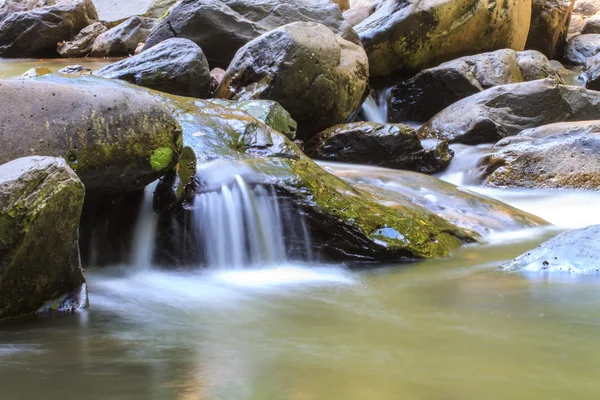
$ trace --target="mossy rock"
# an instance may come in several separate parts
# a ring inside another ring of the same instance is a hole
[[[78,227],[85,194],[84,186],[64,160],[50,157],[25,157],[0,165],[0,319],[33,313],[41,309],[45,311],[52,310],[67,311],[87,306],[87,292],[79,258]]]

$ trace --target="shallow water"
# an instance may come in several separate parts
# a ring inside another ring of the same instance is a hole
[[[557,227],[498,234],[493,244],[465,246],[448,259],[352,271],[340,265],[304,264],[273,265],[241,270],[163,271],[144,265],[143,250],[134,266],[87,268],[91,308],[75,315],[33,316],[0,323],[0,399],[97,399],[318,400],[345,399],[349,400],[594,399],[600,397],[600,349],[595,343],[600,332],[600,278],[570,274],[510,274],[497,271],[497,266],[556,234]],[[472,160],[451,168],[444,179],[470,185],[472,189],[540,216],[564,229],[600,223],[599,194],[594,192],[485,189],[470,184]],[[17,76],[32,66],[15,63],[1,60],[0,76]]]
[[[0,79],[9,79],[18,77],[30,69],[38,67],[44,67],[50,69],[52,72],[56,72],[64,67],[72,65],[82,65],[93,70],[96,70],[115,62],[122,58],[77,58],[67,59],[57,58],[55,59],[41,59],[37,60],[27,59],[0,59]]]

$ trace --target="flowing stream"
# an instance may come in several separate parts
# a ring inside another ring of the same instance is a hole
[[[244,172],[227,170],[227,180],[215,172],[213,186],[195,197],[193,214],[204,227],[197,243],[211,253],[208,269],[164,270],[152,267],[152,238],[155,227],[148,193],[138,221],[133,262],[137,268],[85,268],[90,291],[90,309],[74,315],[35,316],[0,322],[0,398],[62,400],[66,398],[148,400],[180,399],[235,400],[329,400],[333,399],[498,400],[597,399],[600,395],[600,348],[595,344],[600,332],[600,278],[567,274],[510,274],[497,271],[497,266],[556,234],[556,228],[511,232],[502,240],[462,248],[446,259],[407,265],[388,265],[369,270],[350,270],[341,265],[328,265],[312,260],[312,256],[292,257],[282,238],[290,226],[306,241],[307,230],[269,187],[254,186]],[[476,185],[476,160],[486,148],[461,147],[450,169],[439,177],[493,197],[540,216],[564,229],[600,223],[599,193],[579,191],[544,191],[487,189]],[[392,170],[347,165],[366,175],[393,174]]]

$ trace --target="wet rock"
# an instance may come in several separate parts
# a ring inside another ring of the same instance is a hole
[[[45,67],[36,67],[30,69],[21,75],[18,79],[23,80],[31,79],[37,77],[52,73],[53,72],[49,69]]]
[[[165,175],[161,177],[154,194],[153,203],[153,209],[158,213],[163,213],[172,209],[181,204],[185,197],[195,186],[196,167],[197,161],[195,153],[193,149],[189,147],[184,147],[180,155],[178,163],[173,170],[169,171]]]
[[[298,137],[304,141],[332,125],[345,122],[357,111],[366,95],[369,75],[366,54],[362,48],[343,39],[322,24],[299,22],[280,27],[254,40],[238,51],[216,93],[216,97],[232,100],[264,99],[277,101],[287,110],[298,124]]]
[[[154,27],[147,41],[144,50],[170,38],[177,37],[190,39],[199,45],[205,53],[211,67],[227,68],[238,50],[252,40],[276,28],[296,21],[317,22],[323,24],[346,39],[359,44],[360,40],[352,28],[343,18],[339,7],[329,0],[255,0],[251,1],[229,0],[182,0],[170,10],[169,14]]]
[[[214,93],[222,81],[224,76],[225,76],[226,71],[220,68],[215,68],[210,71],[211,80],[211,92],[213,92]]]
[[[58,73],[62,74],[71,75],[80,75],[89,74],[93,71],[89,68],[85,67],[81,65],[70,65],[59,70]]]
[[[565,50],[565,59],[570,63],[576,65],[585,65],[586,61],[600,52],[600,34],[586,34],[576,36],[569,40],[568,44]]]
[[[600,125],[600,121],[582,121],[552,124],[526,130],[516,136],[504,139],[496,144],[494,153],[484,158],[481,162],[485,169],[484,176],[486,185],[504,187],[551,188],[589,189],[596,190],[600,189]]]
[[[585,82],[585,88],[592,90],[600,90],[600,55],[595,55],[597,56],[592,57],[587,60],[581,77]]]
[[[63,57],[67,58],[84,57],[90,54],[95,41],[98,36],[107,31],[107,29],[101,22],[97,22],[84,28],[73,40],[60,44],[57,48],[57,52]]]
[[[94,5],[91,0],[78,0],[73,2],[65,2],[51,6],[36,8],[29,12],[13,13],[8,15],[0,24],[0,57],[48,57],[57,56],[56,49],[57,43],[71,40],[84,28],[97,21],[98,17]]]
[[[422,126],[418,133],[421,138],[435,138],[455,143],[476,144],[496,142],[504,137],[516,135],[523,130],[562,121],[592,120],[600,118],[600,93],[577,87],[558,84],[553,78],[535,81],[498,86],[466,98],[443,110]]]
[[[363,41],[368,56],[371,72],[374,77],[387,77],[395,71],[418,71],[467,54],[474,54],[504,48],[523,51],[527,38],[531,16],[531,1],[525,0],[508,1],[438,0],[423,0],[416,3],[402,0],[383,0],[376,3],[376,11],[369,17],[354,27]]]
[[[0,22],[5,19],[8,15],[18,12],[26,12],[31,11],[38,8],[55,5],[57,1],[53,0],[4,0],[0,5]]]
[[[106,84],[101,80],[104,86],[91,84],[89,77],[74,77],[50,74],[32,80],[22,81],[0,81],[0,98],[11,98],[0,109],[0,164],[30,154],[65,158],[89,191],[119,193],[140,190],[176,164],[181,145],[181,129],[170,113],[149,95],[141,91]],[[72,85],[51,83],[52,78],[67,81]]]
[[[216,99],[211,101],[212,103],[219,104],[232,108],[242,110],[263,123],[279,132],[292,141],[296,138],[297,123],[292,118],[290,114],[278,103],[274,101],[264,100],[231,101]]]
[[[562,80],[545,56],[536,51],[515,52],[509,49],[505,49],[492,52],[464,57],[444,63],[436,67],[424,70],[412,78],[396,86],[392,90],[390,102],[389,119],[394,122],[410,121],[425,122],[450,105],[462,99],[492,87],[500,85],[552,77],[562,82]]]
[[[78,229],[85,191],[81,182],[64,160],[50,157],[25,157],[0,165],[0,320],[21,315],[54,309],[61,311],[77,310],[87,306],[87,289],[79,258]]]
[[[415,129],[409,126],[400,124],[381,124],[366,122],[358,122],[349,124],[335,126],[320,133],[307,142],[304,147],[304,152],[311,158],[321,160],[375,165],[427,173],[439,172],[448,166],[453,157],[453,153],[444,142],[432,149],[424,149],[416,133]]]
[[[113,28],[99,35],[93,44],[91,53],[93,57],[121,56],[132,55],[135,51],[139,44],[145,42],[151,30],[156,23],[156,19],[135,16]]]
[[[600,230],[600,226],[596,225],[587,228],[575,230],[563,233],[518,257],[514,260],[501,266],[501,268],[507,271],[536,272],[548,272],[552,273],[563,272],[578,274],[597,274],[600,264]]]
[[[600,15],[594,15],[585,21],[585,23],[582,29],[581,33],[586,34],[600,34]]]
[[[531,25],[527,39],[526,48],[539,51],[550,58],[561,58],[565,47],[573,8],[576,0],[533,0]]]
[[[205,98],[209,96],[211,83],[210,70],[202,49],[193,42],[186,39],[171,39],[137,55],[107,66],[95,72],[95,75],[107,78],[124,80],[137,85],[168,93],[198,98]]]
[[[351,184],[357,188],[373,195],[378,202],[392,208],[398,205],[415,204],[462,228],[479,233],[484,239],[489,234],[545,225],[548,223],[538,217],[517,209],[501,202],[440,180],[434,177],[414,172],[394,170],[374,167],[354,166],[346,164],[333,164],[323,163],[323,168]]]

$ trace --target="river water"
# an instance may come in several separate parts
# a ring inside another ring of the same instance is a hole
[[[39,399],[216,400],[329,400],[333,399],[364,400],[597,399],[600,395],[600,348],[595,343],[600,332],[600,280],[596,275],[500,273],[495,267],[554,235],[558,230],[600,223],[600,194],[591,192],[482,189],[471,183],[466,172],[475,165],[468,161],[440,176],[541,216],[559,227],[508,233],[492,244],[463,247],[448,259],[405,265],[389,265],[367,270],[350,270],[342,265],[279,262],[249,269],[218,269],[198,271],[166,271],[139,264],[143,257],[136,258],[136,265],[85,269],[90,289],[90,309],[74,315],[33,316],[0,323],[0,399]],[[363,174],[395,173],[389,170],[348,165]],[[460,149],[470,153],[486,149]]]

